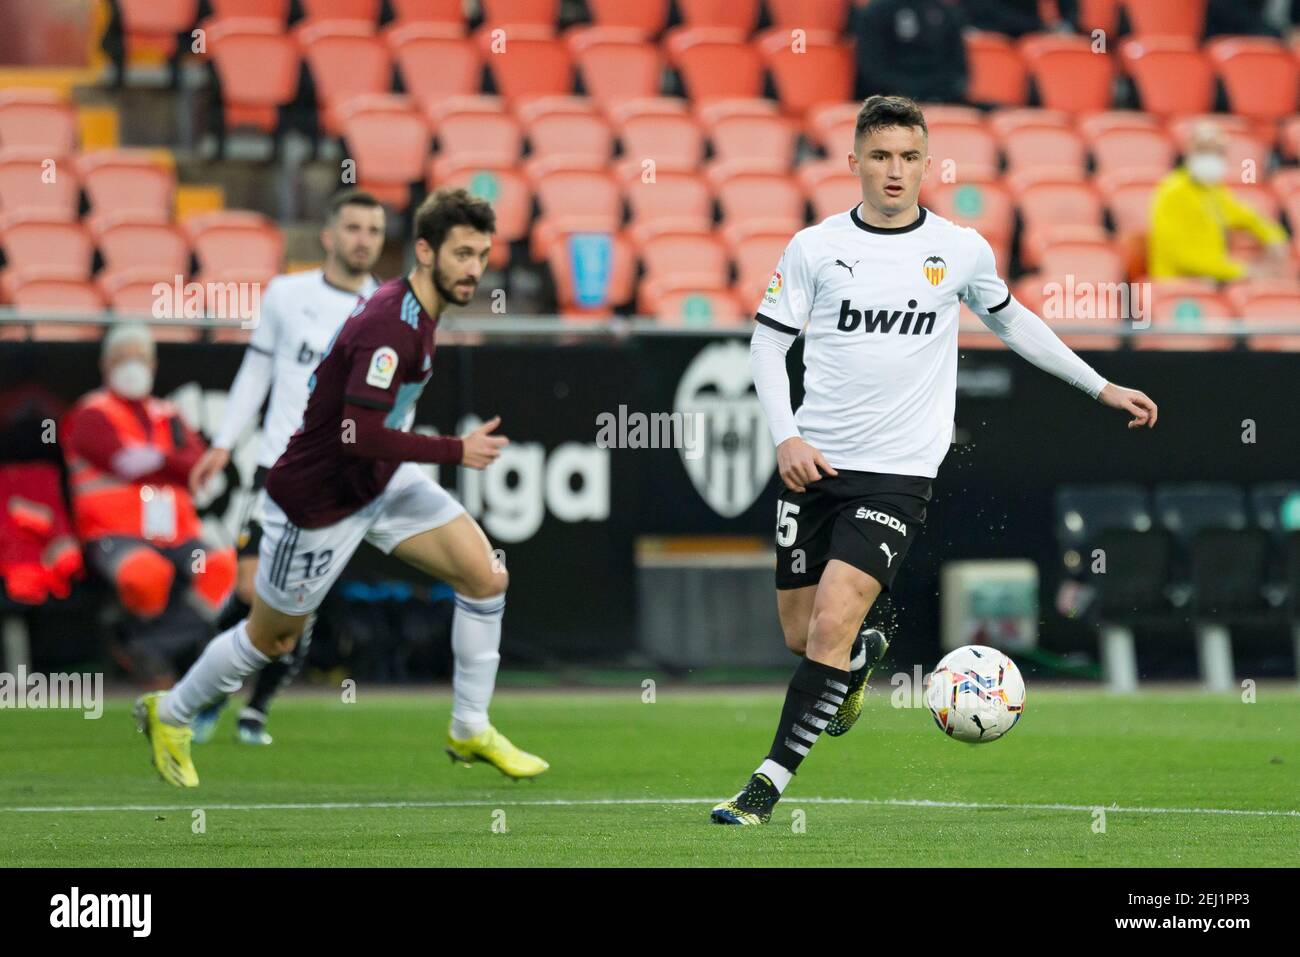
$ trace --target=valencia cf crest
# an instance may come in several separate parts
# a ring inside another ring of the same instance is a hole
[[[924,261],[923,268],[926,277],[932,286],[937,286],[942,282],[946,272],[946,263],[940,256],[931,256]]]

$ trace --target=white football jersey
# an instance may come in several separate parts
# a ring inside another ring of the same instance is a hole
[[[757,309],[758,322],[792,334],[805,333],[805,398],[794,419],[801,435],[837,469],[934,477],[951,444],[954,427],[959,309],[963,300],[975,313],[991,315],[1011,302],[1007,285],[997,274],[991,246],[976,230],[957,225],[921,207],[918,219],[903,228],[879,228],[864,223],[856,207],[798,231],[787,246]]]
[[[379,284],[368,276],[359,294],[328,283],[321,269],[275,276],[262,295],[260,319],[252,335],[248,348],[270,355],[274,362],[272,385],[263,425],[257,464],[271,467],[285,449],[291,436],[301,423],[309,395],[308,382],[338,330],[351,314],[359,301],[370,296]]]

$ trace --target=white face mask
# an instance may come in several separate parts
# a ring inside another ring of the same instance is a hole
[[[1226,161],[1224,157],[1216,153],[1193,153],[1188,156],[1186,163],[1187,168],[1191,176],[1200,183],[1208,185],[1218,184],[1223,181],[1226,171]]]
[[[111,390],[125,399],[140,399],[150,394],[153,386],[153,372],[148,364],[140,360],[131,359],[118,363],[109,371],[108,384]]]

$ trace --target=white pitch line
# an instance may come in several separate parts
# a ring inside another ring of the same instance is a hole
[[[0,807],[0,812],[33,814],[46,813],[89,813],[187,811],[199,807],[210,810],[248,811],[271,810],[421,809],[480,807],[579,807],[655,805],[707,805],[718,802],[719,797],[705,798],[653,798],[436,801],[346,802],[235,804],[213,804],[200,801],[182,805],[128,805]],[[904,807],[936,809],[1051,811],[1091,813],[1099,808],[1111,813],[1210,815],[1268,817],[1300,817],[1300,810],[1266,809],[1127,807],[1100,804],[1084,805],[1053,803],[993,803],[938,801],[923,799],[875,799],[807,797],[786,799],[787,806],[807,804]]]

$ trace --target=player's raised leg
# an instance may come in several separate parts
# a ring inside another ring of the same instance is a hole
[[[452,627],[452,644],[454,659],[453,704],[447,751],[453,760],[468,764],[478,760],[491,764],[513,779],[532,778],[548,769],[548,762],[515,746],[490,723],[489,712],[500,656],[501,629],[508,578],[505,567],[493,553],[487,537],[470,515],[463,513],[450,522],[404,539],[393,550],[393,554],[420,570],[453,586],[456,604]]]
[[[783,790],[849,693],[850,652],[864,617],[881,591],[881,583],[867,573],[839,560],[828,561],[814,595],[805,653],[791,679],[771,749],[744,789],[730,800],[717,805],[711,814],[714,823],[744,825],[767,823]],[[796,607],[804,596],[784,600],[787,607]]]

